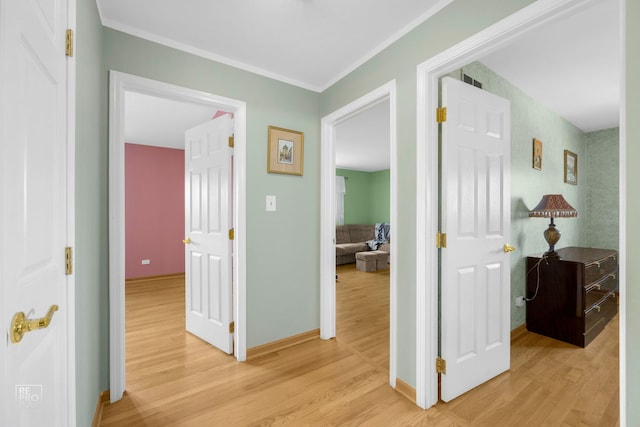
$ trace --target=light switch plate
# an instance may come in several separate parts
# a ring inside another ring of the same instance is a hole
[[[267,195],[266,198],[266,211],[276,211],[276,196],[274,195]]]

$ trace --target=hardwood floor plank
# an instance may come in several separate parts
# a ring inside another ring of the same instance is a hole
[[[618,426],[618,317],[585,349],[521,330],[513,338],[510,370],[448,403],[441,402],[427,411],[421,410],[388,386],[388,290],[389,270],[363,274],[349,265],[338,268],[337,296],[337,339],[327,341],[316,339],[241,363],[184,331],[184,284],[179,277],[126,284],[126,313],[127,391],[121,401],[104,407],[101,426],[305,426],[310,425],[361,426],[587,426]]]

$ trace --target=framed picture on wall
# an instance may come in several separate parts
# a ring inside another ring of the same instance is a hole
[[[577,154],[572,152],[568,150],[564,150],[564,182],[573,185],[577,185],[578,173],[578,159]]]
[[[542,141],[535,138],[533,140],[533,145],[532,166],[533,168],[538,170],[542,170],[542,150],[543,146]]]
[[[303,167],[304,133],[302,132],[285,129],[273,126],[268,126],[268,156],[267,173],[273,173],[299,175],[303,175]]]

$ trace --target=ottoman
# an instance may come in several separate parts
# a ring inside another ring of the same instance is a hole
[[[368,251],[366,252],[358,252],[355,254],[356,262],[356,266],[357,270],[365,272],[375,272],[377,269],[377,261],[378,251]]]
[[[373,251],[377,253],[376,260],[376,269],[379,270],[383,270],[388,268],[389,266],[389,253],[384,251]]]

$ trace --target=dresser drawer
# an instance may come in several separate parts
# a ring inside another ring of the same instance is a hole
[[[584,347],[590,342],[603,330],[605,326],[616,314],[618,310],[618,304],[615,292],[611,292],[604,297],[588,310],[585,315]]]
[[[588,310],[591,306],[595,304],[606,295],[614,291],[618,291],[618,284],[617,271],[605,275],[598,280],[587,285],[584,290],[585,296],[585,303],[584,310]]]
[[[587,284],[594,282],[607,275],[613,273],[617,273],[618,263],[617,254],[612,254],[607,257],[602,259],[585,265],[585,272],[584,283]]]

